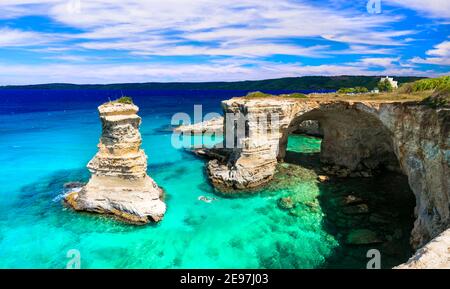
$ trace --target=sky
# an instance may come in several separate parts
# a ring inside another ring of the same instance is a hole
[[[50,83],[99,83],[199,81],[225,81],[265,79],[311,75],[357,75],[436,76],[450,74],[450,0],[230,0],[224,1],[210,0],[0,0],[0,85]]]

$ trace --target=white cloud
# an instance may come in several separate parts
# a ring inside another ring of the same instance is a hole
[[[399,6],[413,10],[415,10],[420,13],[426,16],[434,18],[446,19],[450,19],[450,1],[446,0],[381,0],[387,2],[387,3]]]
[[[412,75],[432,76],[437,74],[430,71],[419,71],[409,68],[402,68],[390,67],[380,70],[372,71],[370,65],[363,65],[359,63],[340,65],[303,65],[299,63],[291,63],[289,64],[235,59],[228,63],[224,61],[218,61],[214,63],[202,64],[153,64],[149,63],[129,64],[100,64],[96,65],[90,64],[81,64],[65,65],[55,64],[42,66],[32,65],[10,65],[0,64],[0,84],[32,84],[58,82],[83,83],[163,82],[176,81],[192,81],[196,82],[211,81],[228,81],[265,79],[311,75],[324,75],[328,76],[337,75]]]
[[[439,57],[443,57],[450,58],[450,41],[445,41],[435,46],[434,49],[428,51],[427,54],[427,55]]]
[[[2,0],[0,3],[0,19],[5,19],[33,15],[43,15],[47,13],[49,5],[54,5],[63,2],[67,3],[73,0]]]
[[[304,47],[292,45],[285,45],[266,43],[247,43],[236,46],[230,45],[226,45],[216,48],[180,45],[169,47],[160,47],[160,49],[152,48],[144,49],[131,53],[135,55],[155,55],[170,56],[197,55],[220,56],[258,57],[268,56],[276,54],[281,54],[312,57],[322,57],[326,54],[325,49],[329,46],[322,46],[318,45],[309,47]]]
[[[84,62],[101,59],[102,58],[86,56],[78,55],[63,54],[61,55],[57,54],[59,55],[55,55],[44,57],[44,59],[55,60],[73,63],[74,62]]]
[[[5,84],[21,81],[28,83],[58,82],[97,83],[156,81],[197,81],[259,79],[305,75],[373,74],[406,75],[427,75],[430,71],[415,71],[412,62],[405,64],[393,53],[410,45],[416,31],[409,29],[396,30],[393,26],[404,19],[402,15],[393,15],[386,12],[374,16],[349,6],[343,10],[325,6],[323,2],[300,0],[232,0],[228,1],[206,0],[80,0],[80,6],[76,0],[1,0],[0,11],[5,12],[0,18],[33,15],[45,16],[64,27],[75,28],[69,33],[61,34],[57,33],[49,34],[0,27],[0,47],[28,47],[30,51],[37,52],[38,58],[50,61],[41,65],[0,65],[0,81]],[[306,65],[299,63],[279,63],[260,60],[276,54],[291,55],[313,58],[330,57],[321,65]],[[212,56],[206,63],[194,64],[179,62],[162,63],[146,56],[188,56],[185,60],[197,55]],[[430,50],[426,59],[415,59],[416,63],[425,62],[439,64],[448,64],[447,46],[443,45]],[[338,65],[340,55],[365,55],[361,60]],[[93,55],[113,55],[114,61],[106,58],[91,62]],[[139,63],[123,64],[123,55],[127,58],[133,57]],[[48,64],[55,60],[63,61],[64,65]],[[146,62],[149,58],[155,62]]]
[[[378,45],[395,46],[404,45],[406,41],[395,39],[395,38],[413,34],[416,32],[403,30],[401,31],[389,31],[385,32],[369,31],[364,32],[366,33],[354,34],[348,33],[323,35],[324,38],[329,40],[342,42],[349,43],[371,45]]]
[[[395,50],[391,48],[380,48],[364,45],[349,45],[349,48],[347,49],[342,50],[330,51],[331,54],[338,54],[336,55],[342,54],[351,55],[351,54],[382,55],[391,55],[395,54]]]
[[[40,33],[25,31],[14,29],[4,28],[0,28],[0,47],[13,47],[28,46],[32,46],[41,45],[50,41],[50,37],[46,35]]]
[[[23,9],[24,5],[34,5],[32,11],[45,15],[62,24],[86,31],[70,36],[76,40],[84,40],[79,47],[98,50],[119,49],[142,55],[217,55],[234,56],[241,52],[250,57],[274,54],[287,54],[307,56],[319,56],[315,46],[309,48],[302,45],[293,44],[292,38],[321,38],[334,41],[353,44],[398,46],[405,44],[401,37],[415,33],[414,31],[396,31],[386,29],[386,25],[402,20],[402,16],[384,15],[373,17],[366,13],[361,13],[349,10],[338,10],[303,0],[277,0],[271,1],[249,0],[232,1],[200,0],[195,1],[181,0],[51,0],[8,0],[0,2],[0,9]],[[70,4],[79,1],[80,5]]]
[[[450,41],[445,41],[437,45],[432,49],[427,51],[426,54],[429,56],[425,58],[417,57],[416,57],[411,60],[412,63],[425,64],[446,65],[450,65]]]
[[[384,58],[364,58],[360,61],[363,65],[370,66],[376,66],[388,68],[389,67],[393,67],[395,66],[395,62],[399,62],[399,58],[390,58],[386,57]]]

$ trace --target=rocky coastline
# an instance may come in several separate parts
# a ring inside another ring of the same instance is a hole
[[[207,164],[208,175],[213,185],[224,194],[242,191],[251,191],[266,185],[271,181],[277,170],[277,164],[284,161],[288,135],[300,129],[303,122],[317,124],[315,132],[323,137],[320,159],[323,165],[319,181],[325,182],[330,178],[364,177],[369,178],[381,171],[391,171],[406,175],[411,189],[416,199],[414,228],[411,233],[410,243],[414,249],[424,248],[432,239],[436,238],[450,227],[449,155],[450,149],[450,110],[446,108],[433,108],[416,102],[324,100],[307,99],[299,100],[270,98],[260,99],[235,98],[221,102],[225,113],[232,113],[246,118],[248,132],[237,141],[243,144],[242,148],[228,150],[226,157],[216,158],[211,153],[203,153],[212,159]],[[269,128],[270,132],[263,141],[257,130],[259,119],[275,112],[280,116],[279,130]],[[279,205],[288,207],[290,203],[287,198]],[[409,267],[419,266],[417,262],[409,262]],[[442,237],[437,239],[440,244],[444,238],[448,243],[448,238]],[[433,245],[427,252],[435,250]],[[448,261],[445,266],[450,266]]]

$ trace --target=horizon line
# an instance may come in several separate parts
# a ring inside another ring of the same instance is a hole
[[[59,82],[40,83],[32,84],[6,84],[0,85],[0,88],[9,87],[39,86],[46,85],[62,85],[85,86],[97,86],[120,85],[150,84],[196,84],[219,83],[228,83],[251,82],[270,81],[284,79],[289,79],[313,77],[335,78],[340,77],[385,77],[387,76],[397,78],[431,78],[427,76],[407,75],[406,76],[400,75],[387,75],[381,74],[379,75],[315,75],[295,76],[291,76],[275,78],[262,79],[256,80],[252,80],[220,81],[183,81],[163,82],[159,81],[137,82],[123,82],[101,83],[81,83]]]

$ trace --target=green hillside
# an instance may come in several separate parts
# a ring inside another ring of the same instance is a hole
[[[127,83],[99,85],[80,85],[59,83],[21,86],[0,86],[0,89],[85,89],[112,90],[185,90],[263,90],[311,90],[326,89],[337,90],[341,88],[360,87],[365,87],[370,90],[376,87],[381,76],[307,76],[303,77],[294,77],[253,81],[221,82],[188,82],[166,83],[151,82],[145,83]],[[419,77],[394,77],[400,84],[423,79]]]

